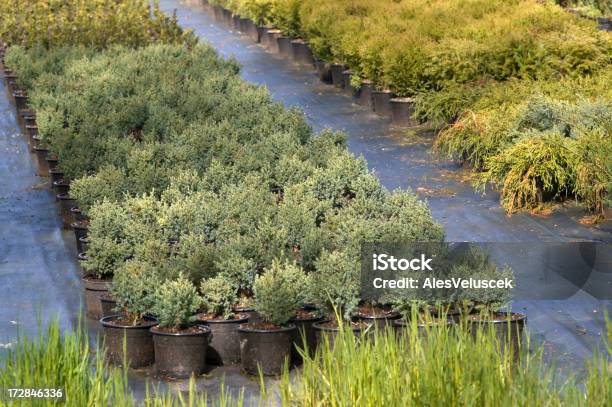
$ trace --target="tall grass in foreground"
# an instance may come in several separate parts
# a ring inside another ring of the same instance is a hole
[[[341,334],[332,348],[324,342],[313,357],[306,356],[302,370],[293,378],[285,371],[276,389],[265,389],[263,379],[260,406],[279,403],[284,406],[516,406],[606,406],[612,399],[612,372],[611,355],[612,323],[608,323],[607,355],[595,355],[587,365],[586,378],[582,381],[572,378],[562,381],[555,376],[555,367],[543,364],[541,351],[528,351],[528,341],[516,355],[512,347],[503,347],[492,331],[473,336],[463,325],[448,330],[441,326],[430,329],[425,336],[414,324],[404,335],[397,336],[394,332],[378,332],[373,339],[357,338],[347,331]],[[74,332],[60,335],[59,324],[55,321],[34,340],[21,337],[14,348],[0,358],[0,388],[29,387],[64,387],[66,396],[65,401],[38,400],[12,404],[0,398],[0,405],[47,406],[51,405],[82,406],[142,406],[151,407],[180,406],[243,406],[242,392],[236,398],[222,388],[220,397],[210,400],[206,394],[197,394],[193,380],[186,395],[156,394],[150,388],[143,402],[136,401],[129,390],[126,370],[106,366],[101,352],[90,353],[86,332],[81,326]]]
[[[518,352],[500,342],[492,330],[473,336],[464,325],[450,329],[440,326],[430,329],[427,335],[423,335],[414,324],[407,333],[399,337],[393,332],[382,332],[373,340],[360,340],[349,332],[344,332],[334,343],[332,350],[326,342],[319,348],[313,358],[306,358],[299,380],[282,388],[283,405],[318,406],[510,406],[599,406],[610,405],[612,398],[612,366],[609,359],[612,349],[608,346],[608,356],[596,355],[588,365],[587,378],[580,384],[575,377],[562,381],[555,376],[555,367],[543,364],[541,350],[528,352],[528,340]]]

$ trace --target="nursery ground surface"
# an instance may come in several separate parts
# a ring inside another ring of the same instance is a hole
[[[274,97],[289,106],[297,106],[305,112],[311,124],[317,129],[328,127],[345,130],[349,137],[349,145],[352,152],[363,155],[387,188],[410,187],[427,199],[435,219],[445,226],[448,241],[510,242],[595,240],[612,243],[612,226],[610,222],[591,226],[580,225],[577,221],[583,214],[581,209],[568,206],[547,217],[520,214],[508,217],[499,205],[497,195],[493,193],[483,196],[474,193],[469,181],[469,172],[450,162],[438,160],[429,153],[433,135],[419,131],[407,136],[404,130],[390,128],[388,119],[376,116],[367,109],[354,105],[349,97],[329,86],[321,84],[314,74],[271,55],[255,44],[212,19],[196,1],[182,2],[163,0],[160,5],[167,13],[176,10],[180,23],[186,28],[191,28],[204,40],[216,47],[224,57],[235,56],[243,67],[242,75],[246,80],[267,86]],[[77,322],[81,299],[81,289],[73,233],[61,230],[54,198],[48,187],[48,179],[35,177],[36,166],[17,125],[14,107],[9,103],[4,84],[0,83],[0,257],[0,351],[11,345],[20,329],[29,334],[36,333],[39,314],[44,326],[51,317],[58,316],[63,329],[73,327]],[[530,301],[514,302],[513,309],[529,314],[529,331],[538,343],[543,343],[549,357],[556,357],[560,367],[578,368],[601,342],[604,309],[612,310],[610,302],[598,301],[584,292],[580,292],[570,299],[561,301]],[[197,380],[199,390],[218,391],[221,380],[231,389],[245,387],[246,397],[257,392],[258,381],[241,375],[238,366],[214,369],[210,375]],[[152,376],[149,368],[130,375],[135,393],[143,394],[146,380]],[[186,381],[174,381],[163,385],[175,391],[187,390]],[[97,321],[89,321],[92,338],[97,334]]]

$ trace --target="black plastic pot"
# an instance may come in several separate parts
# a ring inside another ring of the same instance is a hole
[[[56,168],[58,164],[58,160],[57,156],[48,154],[46,158],[47,164],[49,168],[49,170],[54,169]]]
[[[234,30],[239,31],[240,29],[240,21],[241,17],[240,16],[236,14],[232,14],[231,21],[231,26]]]
[[[79,240],[82,250],[83,253],[87,253],[89,246],[89,240],[86,238],[82,238],[79,238]]]
[[[18,112],[22,110],[27,108],[28,97],[25,93],[18,91],[13,91],[13,96],[15,100],[15,104]]]
[[[514,355],[518,355],[521,343],[523,330],[527,320],[527,316],[520,313],[498,312],[499,314],[513,317],[509,320],[506,318],[495,320],[485,320],[475,319],[475,316],[468,316],[466,319],[469,329],[475,338],[479,330],[488,329],[492,328],[501,343],[502,350],[506,350],[508,346],[513,347]]]
[[[70,209],[71,217],[71,223],[78,222],[83,222],[87,223],[89,219],[84,214],[80,209],[79,207],[75,206],[74,206]]]
[[[343,73],[346,69],[346,66],[343,64],[338,64],[334,63],[330,65],[330,67],[332,78],[332,82],[334,86],[340,88],[344,88],[344,78]]]
[[[241,17],[239,21],[239,25],[240,31],[242,34],[247,35],[249,30],[249,25],[252,24],[251,20],[249,18]]]
[[[63,179],[64,175],[63,171],[57,168],[50,168],[49,173],[52,182],[54,182],[59,181]]]
[[[293,57],[293,48],[291,43],[292,39],[291,37],[281,35],[277,37],[277,41],[279,50],[279,54],[285,59],[292,59]]]
[[[170,333],[162,331],[157,327],[153,327],[149,330],[153,336],[155,359],[155,364],[158,374],[175,378],[187,378],[193,375],[198,376],[204,373],[206,365],[206,354],[211,331],[208,327],[201,325],[196,325],[191,328],[196,329],[200,332],[184,332]]]
[[[248,321],[248,317],[242,314],[240,318],[225,320],[226,319],[212,320],[197,320],[196,323],[208,326],[211,332],[211,340],[209,344],[207,356],[207,361],[212,364],[219,365],[225,365],[240,362],[240,341],[238,331],[239,326]]]
[[[213,16],[215,21],[219,22],[223,22],[224,21],[224,17],[223,8],[217,5],[214,5],[212,8]]]
[[[258,375],[260,371],[264,375],[268,376],[280,374],[286,362],[290,361],[293,342],[296,329],[295,325],[291,324],[272,330],[264,330],[251,328],[251,324],[247,323],[240,326],[238,330],[240,337],[240,350],[242,367],[245,372],[252,375]]]
[[[28,141],[30,145],[30,151],[34,152],[33,148],[37,145],[39,140],[38,135],[38,127],[35,125],[26,125],[25,127],[26,131],[25,133],[27,137]]]
[[[226,9],[222,9],[223,20],[225,24],[226,24],[231,27],[233,24],[232,13],[231,11]]]
[[[277,38],[281,36],[282,32],[278,29],[266,28],[264,31],[262,38],[262,42],[261,42],[268,51],[274,53],[279,53],[279,48]]]
[[[391,98],[390,101],[391,107],[391,111],[392,125],[400,127],[410,127],[419,124],[411,118],[414,112],[414,99],[406,97],[403,98]]]
[[[67,195],[69,192],[70,187],[70,183],[67,180],[63,179],[64,180],[55,181],[52,183],[55,195],[56,195],[56,201],[60,202],[60,196]]]
[[[82,279],[84,288],[86,311],[87,316],[91,318],[98,319],[102,318],[103,314],[100,301],[100,296],[108,293],[110,282],[110,280],[102,280],[89,276],[84,276]],[[83,259],[86,259],[86,257],[81,256],[79,260]]]
[[[397,319],[392,321],[395,329],[400,335],[409,332],[411,328],[410,322],[402,319]],[[433,324],[417,323],[417,333],[419,337],[425,337],[430,333],[431,329],[441,325],[442,321],[438,324]],[[455,324],[452,318],[447,318],[444,324],[446,327],[450,327]]]
[[[37,124],[36,119],[36,115],[28,111],[24,111],[23,120],[25,125],[28,126],[36,126]]]
[[[598,27],[599,29],[605,31],[612,31],[612,18],[599,17],[598,19],[597,17]]]
[[[113,299],[107,294],[105,296],[104,294],[100,296],[100,298],[101,308],[103,317],[107,317],[110,316],[118,314],[115,310],[116,305],[116,301]]]
[[[298,349],[303,349],[306,344],[308,352],[311,356],[316,352],[317,340],[316,333],[313,325],[324,320],[323,316],[320,315],[308,318],[292,318],[289,322],[297,327],[294,334],[292,353],[292,362],[296,365],[302,363],[302,358],[298,350]]]
[[[242,314],[247,316],[248,317],[248,321],[249,323],[254,322],[261,322],[261,318],[257,312],[254,308],[246,307],[234,307],[232,311],[236,313]]]
[[[77,250],[78,254],[84,252],[81,242],[80,238],[86,238],[88,231],[88,224],[81,221],[71,223],[71,226],[74,232],[75,236]]]
[[[394,321],[400,318],[401,316],[399,312],[392,312],[387,314],[374,316],[362,314],[358,314],[359,319],[368,323],[372,325],[372,328],[382,330],[388,326],[392,326]]]
[[[347,69],[348,70],[343,71],[342,73],[343,77],[344,89],[345,92],[350,95],[354,95],[355,93],[355,89],[351,83],[352,71]]]
[[[311,49],[308,43],[301,39],[296,39],[291,41],[292,46],[293,50],[293,57],[295,61],[299,64],[310,67],[313,67],[315,63],[314,57]]]
[[[315,64],[317,70],[317,74],[319,78],[319,80],[323,82],[328,84],[332,83],[332,80],[331,69],[329,64],[322,60],[317,60],[316,59]]]
[[[100,318],[100,322],[103,327],[104,339],[104,344],[106,352],[106,356],[110,363],[121,366],[127,364],[132,368],[138,368],[150,365],[155,361],[154,348],[152,337],[150,330],[153,326],[157,325],[157,319],[150,317],[145,317],[146,323],[136,326],[116,325],[112,322],[121,316],[116,315]],[[124,360],[123,347],[125,339],[125,354],[126,360]]]
[[[36,155],[38,164],[38,170],[37,174],[42,177],[49,177],[49,167],[46,159],[49,151],[47,147],[44,147],[39,145],[33,148]]]
[[[372,90],[372,105],[373,111],[379,115],[387,116],[391,114],[391,103],[390,101],[393,97],[393,92],[386,90]]]
[[[252,41],[257,43],[260,41],[259,32],[259,31],[256,24],[252,21],[248,19],[247,20],[244,24],[245,26],[245,34],[249,36],[249,37]]]
[[[365,106],[372,106],[372,86],[373,86],[371,81],[365,80],[361,84],[357,97],[356,101],[358,105]]]
[[[330,348],[333,348],[334,343],[337,336],[340,330],[340,327],[328,327],[323,325],[330,321],[326,320],[312,324],[315,331],[316,341],[318,346],[326,340],[329,342]],[[373,333],[374,331],[370,325],[368,328],[356,327],[351,327],[351,330],[355,336],[359,336]]]
[[[75,199],[70,197],[68,194],[58,194],[56,196],[60,206],[59,211],[60,215],[62,219],[62,227],[65,229],[70,229],[72,221],[72,216],[71,209],[77,204]]]

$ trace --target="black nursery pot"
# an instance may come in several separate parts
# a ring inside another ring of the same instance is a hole
[[[72,221],[72,215],[71,210],[76,204],[76,199],[72,198],[67,194],[57,194],[56,197],[60,204],[60,208],[59,212],[62,219],[62,227],[65,229],[70,229]]]
[[[232,311],[236,313],[242,314],[248,317],[248,321],[249,323],[256,322],[261,322],[261,318],[257,312],[254,308],[246,307],[234,307]]]
[[[275,53],[279,53],[279,48],[277,39],[282,33],[280,30],[268,28],[264,30],[262,38],[262,43],[269,52]]]
[[[362,82],[357,97],[356,101],[358,105],[365,106],[372,106],[372,82],[367,80]]]
[[[232,14],[231,21],[231,25],[234,30],[239,31],[240,29],[240,21],[241,17],[240,16],[236,14]]]
[[[343,73],[346,69],[346,66],[343,64],[337,64],[335,63],[330,65],[330,67],[332,78],[332,82],[334,86],[340,88],[344,88],[344,78]]]
[[[296,39],[291,41],[293,52],[295,62],[304,66],[313,67],[315,63],[314,57],[311,49],[308,43],[301,39]]]
[[[57,156],[51,155],[48,154],[46,158],[47,164],[49,168],[49,170],[53,169],[57,169],[56,168],[58,164],[58,160]]]
[[[88,233],[88,223],[81,221],[77,221],[70,224],[74,232],[76,241],[77,253],[81,253],[85,251],[82,245],[81,238],[86,238]]]
[[[267,376],[278,375],[282,372],[283,367],[286,361],[290,361],[292,348],[296,329],[295,325],[291,324],[272,330],[257,329],[253,324],[248,323],[240,326],[239,330],[240,340],[240,350],[242,367],[245,372],[252,375],[258,375],[260,368],[262,374]]]
[[[315,330],[316,340],[318,346],[326,340],[329,342],[330,348],[333,348],[335,340],[340,331],[340,327],[330,327],[325,325],[331,321],[326,320],[312,324]],[[350,328],[352,332],[355,336],[360,336],[366,333],[375,332],[370,325],[366,327],[352,327]]]
[[[127,364],[132,368],[138,368],[150,365],[155,361],[154,346],[150,329],[158,323],[156,319],[151,317],[145,317],[145,323],[135,326],[120,325],[113,322],[121,317],[117,315],[100,318],[100,322],[103,327],[104,339],[104,344],[106,351],[106,356],[110,363],[121,366]],[[124,337],[125,339],[126,350],[125,354],[126,360],[124,360],[123,349]]]
[[[55,181],[52,183],[54,191],[56,195],[56,201],[60,202],[60,196],[64,196],[68,194],[70,188],[70,184],[67,180],[63,179],[64,180]]]
[[[330,65],[324,61],[322,60],[316,60],[315,63],[319,80],[325,83],[332,83],[332,78]]]
[[[373,329],[377,329],[382,330],[388,326],[392,326],[394,321],[400,318],[401,316],[399,312],[392,312],[382,315],[368,315],[359,313],[358,315],[359,319],[368,323],[371,325]]]
[[[491,319],[480,319],[478,314],[468,315],[466,319],[470,330],[475,338],[479,330],[493,329],[501,344],[502,350],[506,350],[508,346],[513,348],[514,355],[518,355],[522,339],[522,335],[527,319],[526,314],[507,312],[496,312],[499,318]]]
[[[387,116],[391,115],[391,100],[393,96],[392,92],[387,90],[372,90],[372,107],[375,113],[379,115]]]
[[[225,365],[240,362],[240,341],[238,331],[239,326],[248,321],[248,316],[241,314],[238,318],[226,320],[225,319],[211,320],[197,320],[196,323],[209,327],[211,332],[211,338],[207,353],[207,361],[212,364],[219,365]]]
[[[27,106],[28,96],[22,92],[18,91],[14,91],[13,94],[17,111],[20,111],[27,108]]]
[[[107,317],[110,316],[115,315],[118,313],[114,310],[116,306],[116,301],[107,294],[104,294],[100,296],[100,298],[101,308],[103,317]]]
[[[239,21],[239,25],[240,31],[242,34],[248,34],[249,27],[249,23],[252,23],[250,19],[242,17],[241,17]]]
[[[446,319],[435,324],[431,323],[429,324],[418,322],[417,325],[417,335],[423,338],[427,337],[430,331],[438,326],[443,326],[450,327],[455,325],[454,321],[450,318],[446,318]],[[403,319],[397,319],[392,321],[394,329],[400,334],[405,334],[411,331],[411,322]]]
[[[298,350],[298,349],[304,349],[304,345],[307,345],[308,354],[312,356],[316,352],[317,340],[314,324],[322,321],[325,319],[320,315],[309,317],[310,318],[292,318],[289,322],[295,325],[296,329],[294,333],[294,337],[292,351],[292,362],[297,365],[302,363],[302,358]]]
[[[33,151],[33,147],[38,144],[36,144],[38,140],[34,140],[36,139],[34,138],[38,136],[38,129],[37,125],[30,125],[26,124],[25,126],[26,134],[29,143],[31,147],[31,151]]]
[[[228,26],[232,26],[233,24],[232,13],[231,11],[226,9],[222,9],[223,19],[223,20]]]
[[[86,311],[87,316],[91,318],[98,319],[102,318],[103,314],[100,301],[100,297],[107,294],[111,280],[102,280],[95,278],[92,276],[84,276],[82,279],[84,288]],[[81,256],[80,254],[79,260],[86,259],[86,256]]]
[[[391,109],[392,125],[400,127],[408,127],[417,125],[417,122],[412,119],[412,116],[414,112],[414,100],[411,98],[406,97],[402,98],[390,98]]]
[[[71,223],[78,222],[83,222],[87,223],[88,219],[80,209],[79,207],[73,206],[70,210],[72,221],[71,219]]]
[[[293,47],[291,42],[293,38],[286,36],[281,35],[277,37],[277,39],[278,47],[280,56],[281,56],[286,59],[292,59],[293,57]]]
[[[352,73],[350,70],[346,70],[342,72],[343,78],[344,87],[344,91],[350,95],[355,95],[355,88],[352,86],[351,81]]]
[[[223,8],[217,5],[214,5],[212,8],[213,16],[215,21],[219,22],[223,22],[224,20]]]
[[[247,22],[243,23],[245,24],[245,34],[247,34],[252,41],[258,43],[260,40],[259,31],[257,25],[252,21],[248,19],[247,18]]]
[[[206,365],[206,356],[208,344],[211,334],[210,328],[202,325],[193,325],[188,331],[172,333],[163,331],[158,327],[152,327],[150,331],[153,337],[156,371],[161,375],[177,378],[189,378],[192,374],[197,376],[204,373]]]
[[[82,238],[79,238],[80,245],[82,249],[82,253],[87,253],[89,246],[89,240],[86,238]]]
[[[54,182],[59,181],[63,179],[64,175],[63,171],[57,168],[50,168],[49,173],[52,182]]]
[[[41,146],[34,147],[34,151],[36,154],[38,165],[38,175],[42,177],[49,177],[49,168],[48,163],[46,159],[49,151],[48,148]]]
[[[32,112],[27,112],[27,113],[23,115],[23,120],[25,125],[28,126],[36,126],[37,122],[36,121],[36,115],[31,113]]]

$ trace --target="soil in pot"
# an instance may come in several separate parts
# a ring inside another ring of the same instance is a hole
[[[105,293],[100,295],[100,300],[102,312],[103,317],[106,317],[118,314],[119,312],[115,311],[116,303],[116,302],[109,293]]]
[[[362,305],[357,310],[357,315],[359,319],[368,323],[371,324],[374,329],[382,330],[389,326],[392,326],[393,321],[400,318],[400,313],[392,310],[393,309],[378,306]]]
[[[225,365],[240,362],[240,343],[238,329],[241,324],[248,322],[248,316],[243,314],[234,314],[234,318],[230,319],[217,319],[213,316],[206,314],[197,314],[195,323],[203,324],[209,327],[211,332],[211,339],[207,353],[207,362],[216,365]]]
[[[479,330],[486,329],[493,329],[501,344],[502,350],[508,349],[508,346],[512,348],[514,355],[518,356],[520,350],[523,330],[527,320],[527,316],[521,313],[503,312],[497,312],[489,315],[471,314],[466,317],[467,325],[475,338]]]
[[[295,325],[297,329],[294,333],[294,338],[291,358],[294,365],[298,365],[302,363],[302,358],[298,349],[304,350],[304,346],[306,345],[309,355],[314,355],[316,348],[317,342],[315,330],[313,326],[315,323],[323,321],[324,319],[318,310],[299,309],[296,314],[289,322]]]
[[[428,335],[432,328],[443,326],[450,327],[454,325],[454,321],[450,318],[438,318],[432,317],[430,321],[425,322],[417,321],[417,332],[418,336],[424,338]],[[410,321],[406,321],[403,319],[396,319],[392,321],[394,327],[399,334],[408,334],[412,328]]]
[[[315,63],[317,69],[317,73],[320,81],[321,81],[328,84],[332,83],[332,78],[330,65],[324,61],[322,60],[316,60]]]
[[[125,364],[132,368],[138,368],[150,365],[155,361],[154,349],[152,337],[150,330],[153,326],[157,325],[157,319],[150,317],[145,317],[135,325],[120,315],[115,315],[101,318],[100,322],[103,326],[104,340],[104,345],[106,352],[106,356],[110,363],[121,366]],[[123,350],[124,339],[125,341],[125,356]]]
[[[193,375],[198,376],[204,373],[206,365],[206,355],[211,333],[210,327],[199,325],[194,325],[184,329],[176,330],[155,326],[150,329],[153,337],[156,370],[159,375],[177,378],[187,378]]]
[[[239,329],[241,361],[242,367],[245,372],[252,375],[258,375],[260,370],[262,374],[267,376],[280,375],[285,364],[290,361],[296,326],[292,324],[282,326],[261,322],[253,323],[242,324]]]
[[[70,229],[72,220],[72,216],[71,209],[76,206],[76,199],[72,198],[67,194],[58,194],[57,196],[60,206],[60,215],[62,219],[62,225],[64,229]]]
[[[335,87],[340,88],[344,88],[344,78],[343,73],[346,69],[346,65],[334,63],[330,65],[330,67],[332,78],[332,82]]]
[[[320,346],[326,339],[329,343],[330,348],[333,348],[334,343],[337,336],[340,331],[340,329],[337,321],[333,320],[326,320],[312,324],[315,331],[317,346]],[[359,336],[367,334],[372,334],[374,331],[369,323],[365,321],[358,320],[356,321],[351,321],[349,329],[351,330],[354,335]],[[345,326],[350,322],[344,322]]]
[[[103,314],[100,299],[101,296],[107,294],[111,279],[100,279],[95,276],[89,275],[85,275],[82,279],[84,286],[85,303],[87,316],[91,318],[98,319],[102,318]]]
[[[394,97],[393,96],[392,92],[388,90],[372,90],[372,107],[374,112],[379,115],[386,116],[391,115],[391,104],[390,100]]]

